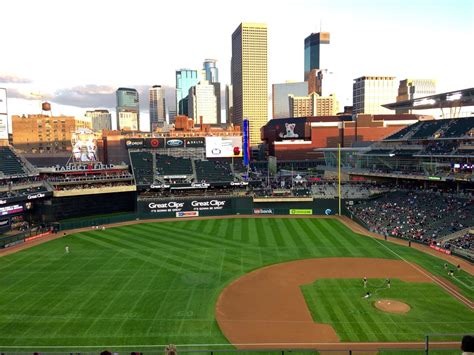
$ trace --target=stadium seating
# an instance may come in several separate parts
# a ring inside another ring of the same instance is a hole
[[[130,152],[130,158],[137,185],[147,185],[152,184],[154,180],[153,167],[153,157],[151,153],[147,152]]]
[[[175,157],[167,155],[156,154],[156,164],[157,174],[160,176],[174,176],[193,175],[193,170],[191,160],[188,158]]]
[[[392,149],[372,149],[365,154],[369,155],[386,156],[388,156],[392,151]]]
[[[229,182],[234,180],[234,178],[230,164],[226,161],[219,161],[199,160],[195,161],[197,180],[200,182],[204,181],[207,182]]]
[[[422,123],[415,132],[410,138],[413,139],[426,139],[433,138],[435,134],[439,131],[444,127],[449,124],[451,120],[434,120],[430,121],[426,121],[422,122]]]
[[[474,117],[468,117],[462,118],[452,119],[446,131],[443,132],[442,137],[445,138],[459,138],[464,137],[474,130]]]
[[[10,147],[0,147],[0,175],[9,176],[21,176],[28,175],[21,161],[15,154]]]
[[[415,130],[424,122],[420,121],[408,126],[399,131],[398,132],[387,137],[385,140],[400,140],[408,137],[409,133],[416,131]]]
[[[469,217],[474,214],[474,204],[468,199],[430,192],[397,191],[388,193],[377,199],[365,201],[347,208],[373,231],[382,234],[414,239],[427,243],[437,238],[442,237],[474,223]]]

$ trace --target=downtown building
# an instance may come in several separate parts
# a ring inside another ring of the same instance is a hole
[[[91,121],[91,129],[95,131],[110,130],[112,130],[112,126],[111,122],[112,118],[110,113],[108,110],[104,109],[97,109],[92,111],[93,110],[86,111],[85,116],[85,117],[90,119]]]
[[[117,124],[117,130],[132,131],[140,131],[139,118],[139,96],[137,90],[132,88],[119,88],[116,92],[117,108],[116,106]]]
[[[188,100],[188,117],[192,118],[195,124],[201,124],[220,125],[220,113],[218,110],[218,98],[215,91],[215,85],[204,80],[189,89]],[[219,110],[220,112],[220,104],[219,106]]]
[[[198,73],[197,70],[185,69],[176,70],[175,76],[176,78],[176,115],[182,115],[189,116],[188,107],[188,98],[190,88],[196,85],[199,81]],[[170,119],[170,124],[175,122]]]
[[[272,119],[280,118],[295,117],[300,117],[298,116],[290,116],[289,97],[291,95],[294,97],[305,97],[308,93],[308,82],[285,82],[287,83],[272,84]]]
[[[338,112],[339,108],[339,104],[337,100],[335,95],[331,95],[326,97],[321,97],[316,93],[312,93],[307,96],[299,96],[290,95],[288,96],[289,112],[289,117],[293,118],[302,117],[312,117],[316,116],[320,117],[329,116],[336,116]]]
[[[397,95],[397,89],[395,77],[391,76],[363,76],[354,80],[353,85],[353,114],[392,114],[392,111],[381,106],[382,105],[395,102]]]
[[[315,92],[320,95],[323,95],[322,90],[323,73],[328,70],[330,63],[329,52],[330,36],[330,32],[319,32],[310,34],[304,41],[304,80],[310,83],[308,93]]]
[[[406,101],[415,99],[436,94],[436,81],[432,79],[407,79],[399,81],[398,94],[396,98],[396,102]],[[412,110],[406,109],[397,109],[395,114],[412,113]],[[418,110],[415,112],[422,114],[434,114],[433,110]]]
[[[163,88],[159,85],[154,85],[149,90],[149,103],[150,131],[152,132],[156,130],[156,128],[161,128],[164,126],[166,119],[166,106],[165,93]]]
[[[268,122],[268,80],[267,75],[268,71],[267,62],[267,26],[264,24],[250,23],[241,23],[232,35],[231,81],[233,92],[233,100],[232,121],[235,126],[242,126],[244,118],[249,120],[249,128],[250,144],[254,146],[261,143],[260,129]]]
[[[203,76],[202,80],[207,82],[214,87],[214,94],[216,97],[216,119],[214,124],[221,124],[222,120],[221,119],[221,85],[219,81],[218,69],[216,65],[217,60],[213,59],[206,59],[203,63]]]

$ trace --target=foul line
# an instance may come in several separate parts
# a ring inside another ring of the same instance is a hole
[[[311,343],[309,342],[293,343],[274,342],[276,343],[249,343],[215,344],[176,344],[175,347],[214,347],[219,346],[223,347],[236,346],[279,346],[283,345],[288,346],[297,345],[295,346],[308,345],[323,345],[346,346],[363,345],[383,347],[385,345],[425,345],[425,342],[342,342],[338,343],[330,342],[325,342]],[[89,346],[85,345],[71,346],[62,346],[58,345],[48,346],[0,346],[0,348],[8,348],[29,349],[33,348],[38,349],[43,349],[54,348],[58,349],[65,348],[71,349],[72,348],[128,348],[161,347],[165,347],[170,344],[157,344],[155,345],[95,345]],[[438,342],[430,342],[430,344],[443,345],[459,345],[459,341],[442,341]]]

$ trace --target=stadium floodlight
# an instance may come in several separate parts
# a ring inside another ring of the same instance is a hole
[[[451,95],[446,98],[447,101],[453,101],[461,99],[462,95],[461,93],[456,93]]]
[[[415,101],[413,105],[414,106],[432,105],[436,103],[437,102],[433,99],[423,99],[419,101]]]

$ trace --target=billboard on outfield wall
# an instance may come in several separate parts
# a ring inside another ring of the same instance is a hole
[[[225,136],[223,137],[205,137],[206,151],[206,158],[220,158],[241,157],[243,156],[242,143],[242,136]]]
[[[176,200],[139,201],[141,202],[138,204],[139,212],[150,214],[175,213],[178,217],[178,212],[181,213],[194,214],[191,212],[202,211],[221,211],[231,209],[232,206],[231,199],[216,198],[212,199]]]
[[[290,215],[311,215],[313,214],[313,210],[311,209],[290,209],[289,212]]]

